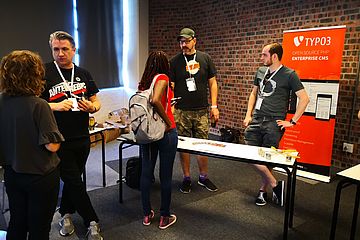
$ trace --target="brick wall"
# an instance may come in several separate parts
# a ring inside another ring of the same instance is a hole
[[[219,98],[218,104],[221,115],[219,127],[226,125],[238,128],[243,132],[242,121],[246,112],[248,96],[251,90],[253,77],[256,70],[260,65],[260,53],[263,46],[267,43],[275,41],[281,42],[284,30],[343,25],[347,26],[340,84],[337,121],[335,128],[335,134],[333,150],[333,166],[341,168],[348,167],[360,162],[360,130],[357,112],[360,108],[360,86],[357,90],[358,96],[353,110],[353,103],[357,72],[359,67],[360,23],[360,0],[333,1],[315,0],[283,0],[279,1],[267,0],[258,1],[214,0],[149,0],[149,50],[162,50],[172,56],[179,51],[179,46],[176,41],[176,37],[180,29],[185,26],[193,27],[197,36],[197,49],[207,52],[213,59],[218,70]],[[345,154],[342,150],[343,141],[354,143],[354,154]]]

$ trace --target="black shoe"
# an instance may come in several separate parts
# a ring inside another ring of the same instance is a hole
[[[284,181],[278,181],[278,182],[277,186],[273,188],[273,198],[272,198],[275,203],[281,206],[285,205],[284,204]]]
[[[180,190],[181,192],[186,194],[191,192],[191,180],[183,180],[181,187],[180,185]]]
[[[215,192],[219,189],[207,178],[204,180],[202,180],[199,178],[198,184],[206,188],[208,191]]]
[[[260,190],[255,202],[255,204],[259,206],[263,206],[266,205],[267,201],[267,193],[263,191]]]

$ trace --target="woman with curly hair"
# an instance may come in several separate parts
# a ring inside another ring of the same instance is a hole
[[[178,138],[174,117],[171,111],[171,97],[173,94],[170,87],[168,74],[169,72],[169,64],[168,59],[165,53],[161,51],[151,52],[146,63],[145,69],[138,87],[139,91],[149,89],[155,76],[156,80],[151,101],[154,108],[167,125],[163,138],[153,143],[141,145],[142,171],[140,185],[144,217],[143,220],[143,225],[150,225],[155,213],[151,206],[150,199],[150,190],[153,179],[153,173],[158,154],[159,154],[160,164],[159,171],[161,186],[161,193],[160,220],[159,229],[165,229],[176,222],[176,215],[170,214],[171,192],[173,165],[177,148]]]
[[[35,240],[48,240],[53,215],[56,207],[60,181],[58,165],[60,161],[56,153],[64,139],[59,131],[53,114],[47,102],[39,97],[44,88],[44,69],[42,61],[39,55],[29,51],[24,50],[20,51],[14,51],[4,57],[1,62],[0,67],[0,156],[1,163],[4,167],[4,176],[7,195],[9,200],[10,220],[7,232],[7,239],[16,240],[30,239]]]

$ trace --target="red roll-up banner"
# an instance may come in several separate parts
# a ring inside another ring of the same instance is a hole
[[[310,98],[310,102],[304,114],[298,122],[296,126],[287,129],[281,142],[280,147],[286,149],[296,149],[300,154],[299,164],[300,174],[306,177],[312,178],[323,181],[330,181],[330,171],[334,133],[335,121],[338,97],[340,76],[346,26],[327,27],[295,30],[284,31],[283,40],[283,46],[284,52],[282,62],[285,66],[289,67],[295,70],[300,78]],[[296,108],[296,98],[294,94],[289,107],[287,119],[291,119]]]

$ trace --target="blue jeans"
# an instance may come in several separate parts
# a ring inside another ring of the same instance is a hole
[[[245,144],[249,145],[265,147],[270,147],[272,146],[278,148],[281,139],[286,129],[281,130],[281,128],[277,125],[276,121],[277,119],[271,117],[263,116],[254,116],[252,121],[245,130],[244,135]]]
[[[177,149],[178,137],[176,128],[174,128],[164,134],[164,136],[161,140],[148,144],[141,145],[142,169],[140,186],[141,192],[141,196],[144,216],[149,215],[151,210],[150,196],[150,192],[155,164],[156,164],[158,152],[159,153],[160,163],[160,171],[159,171],[161,186],[161,203],[160,212],[161,216],[170,216],[171,191],[172,187],[172,181],[173,165]]]

